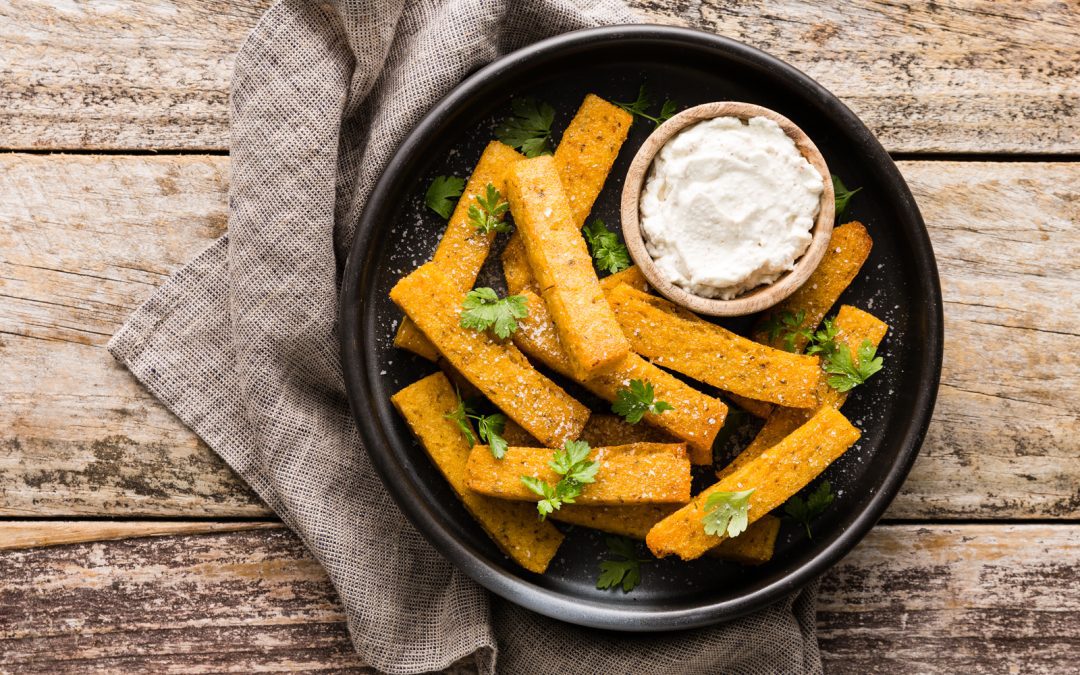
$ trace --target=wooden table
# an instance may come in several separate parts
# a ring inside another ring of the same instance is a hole
[[[228,175],[227,97],[233,54],[266,6],[263,2],[172,0],[98,3],[40,0],[0,5],[0,299],[0,672],[342,670],[361,668],[347,640],[341,609],[323,572],[223,462],[114,363],[103,347],[116,328],[165,278],[225,231]],[[883,521],[856,550],[825,576],[819,612],[821,644],[829,672],[1065,672],[1080,664],[1080,168],[1080,11],[1077,1],[977,2],[635,0],[651,21],[695,26],[759,46],[800,67],[834,91],[863,118],[895,156],[925,215],[940,267],[947,317],[943,381],[932,427],[914,471]]]

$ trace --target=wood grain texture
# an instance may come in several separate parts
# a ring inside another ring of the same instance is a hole
[[[245,522],[179,521],[124,521],[78,520],[62,521],[48,520],[44,521],[0,521],[0,550],[10,550],[159,536],[171,536],[243,531],[259,529],[284,529],[284,523],[252,521]]]
[[[162,537],[0,553],[0,662],[21,673],[138,672],[253,672],[261,670],[344,670],[363,666],[349,647],[342,610],[324,573],[288,530],[265,530],[213,535]],[[1080,573],[1080,526],[1060,525],[931,527],[878,526],[858,548],[824,577],[818,625],[827,673],[1060,673],[1080,658],[1080,591],[1074,581]],[[464,663],[451,672],[473,672]]]
[[[227,157],[34,156],[0,154],[0,355],[6,367],[0,380],[0,515],[77,515],[263,516],[268,512],[220,460],[112,360],[102,347],[121,322],[171,272],[224,231]],[[1080,367],[1080,314],[1067,299],[1080,297],[1080,273],[1073,252],[1080,248],[1080,163],[901,162],[901,166],[926,217],[938,259],[946,304],[946,343],[943,381],[933,423],[917,464],[887,518],[1075,518],[1080,516]]]
[[[991,0],[954,0],[930,3],[866,0],[630,0],[645,21],[692,26],[744,41],[779,56],[817,79],[853,108],[891,151],[1060,153],[1080,151],[1080,15],[1073,2],[1030,0],[1002,3]],[[222,149],[228,147],[227,103],[234,53],[270,2],[234,3],[221,0],[158,0],[100,3],[39,0],[32,2],[0,3],[0,106],[6,113],[0,136],[1,148]]]

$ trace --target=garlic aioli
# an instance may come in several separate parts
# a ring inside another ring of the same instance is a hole
[[[775,281],[783,273],[790,270],[809,245],[824,186],[821,175],[799,152],[793,140],[772,120],[757,116],[745,122],[735,117],[721,117],[699,122],[679,132],[663,146],[654,159],[640,199],[640,224],[647,249],[662,274],[674,284],[697,296],[729,300],[752,288]]]

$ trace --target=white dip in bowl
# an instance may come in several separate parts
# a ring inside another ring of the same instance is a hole
[[[821,175],[802,155],[791,138],[773,121],[759,116],[745,121],[734,117],[720,117],[696,123],[673,136],[655,156],[640,199],[640,224],[646,248],[660,271],[672,283],[697,296],[728,300],[758,286],[771,283],[791,268],[808,247],[824,186]]]

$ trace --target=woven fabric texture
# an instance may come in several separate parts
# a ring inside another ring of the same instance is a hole
[[[814,628],[814,589],[743,620],[712,628],[676,634],[627,636],[582,629],[547,619],[489,595],[442,558],[406,521],[384,490],[359,442],[344,390],[336,328],[338,280],[359,214],[378,175],[401,140],[428,109],[473,70],[510,51],[554,34],[595,25],[634,22],[633,14],[615,0],[567,0],[341,1],[313,2],[287,0],[270,8],[241,48],[236,61],[231,100],[231,177],[228,233],[170,279],[129,320],[110,341],[110,352],[219,454],[298,535],[327,571],[344,605],[353,642],[366,663],[391,674],[440,670],[470,655],[481,673],[768,673],[821,671]]]

